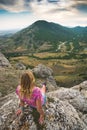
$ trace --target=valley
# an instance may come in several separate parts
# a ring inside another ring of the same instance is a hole
[[[53,52],[43,52],[41,53],[30,53],[23,55],[13,57],[9,57],[9,60],[11,64],[15,67],[15,65],[19,62],[25,65],[27,69],[28,68],[32,68],[31,69],[38,65],[39,64],[43,64],[53,69],[55,79],[58,85],[58,86],[63,87],[61,86],[66,87],[70,87],[74,85],[78,84],[83,81],[87,79],[87,61],[86,57],[82,58],[80,54],[75,56],[75,55],[74,53],[74,57],[70,57],[70,54],[68,58],[67,56],[69,55],[67,53],[61,52],[57,53],[59,52],[51,53]]]
[[[30,68],[31,69],[33,68],[39,64],[43,64],[51,68],[53,68],[52,69],[54,73],[54,77],[56,81],[58,86],[63,87],[71,87],[82,82],[83,81],[87,80],[87,27],[80,27],[70,28],[62,26],[61,25],[50,22],[44,21],[45,20],[40,20],[38,21],[37,21],[28,27],[15,33],[11,36],[5,37],[0,37],[0,50],[5,56],[7,58],[14,69],[14,73],[17,71],[16,64],[19,63],[23,64],[26,68],[26,69]]]

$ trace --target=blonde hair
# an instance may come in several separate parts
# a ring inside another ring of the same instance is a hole
[[[21,85],[20,91],[20,95],[23,99],[23,97],[30,98],[30,97],[32,93],[33,88],[35,84],[35,79],[33,74],[30,70],[29,72],[25,72],[21,77],[21,81],[20,85]]]

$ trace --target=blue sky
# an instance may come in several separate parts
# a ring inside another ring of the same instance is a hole
[[[71,27],[76,26],[87,26],[87,0],[0,0],[0,30],[20,29],[24,28],[30,25],[36,21],[39,20],[46,20],[50,22],[54,22],[62,25]]]

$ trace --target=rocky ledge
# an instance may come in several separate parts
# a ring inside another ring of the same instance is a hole
[[[26,106],[24,112],[24,114],[17,117],[15,114],[15,112],[18,108],[18,98],[15,93],[15,92],[6,96],[1,99],[0,100],[0,130],[87,130],[87,98],[86,94],[84,94],[87,87],[87,81],[86,81],[77,86],[76,88],[76,86],[69,89],[67,88],[61,88],[55,91],[47,93],[47,102],[46,106],[43,107],[45,112],[45,120],[43,126],[39,125],[38,120],[38,113],[36,112],[37,111]],[[81,90],[78,88],[82,87],[82,91],[78,91]],[[34,118],[35,117],[37,118]]]
[[[45,120],[43,125],[40,125],[38,121],[39,116],[36,110],[31,108],[27,106],[25,106],[23,115],[17,116],[15,114],[18,108],[18,98],[15,92],[12,93],[4,97],[1,97],[0,100],[0,130],[87,130],[87,81],[85,81],[82,83],[71,88],[60,88],[57,86],[55,81],[53,77],[53,73],[51,69],[41,64],[32,70],[36,77],[38,76],[39,79],[37,81],[38,84],[44,80],[46,80],[48,90],[46,96],[47,94],[47,104],[44,106],[43,107],[45,114]]]

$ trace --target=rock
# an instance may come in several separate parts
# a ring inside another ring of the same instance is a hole
[[[49,92],[52,91],[56,90],[57,88],[58,90],[58,87],[53,77],[54,76],[49,76],[46,80],[46,84],[48,85],[46,85]]]
[[[0,96],[1,98],[2,94],[0,91]]]
[[[45,80],[47,85],[48,91],[52,91],[56,89],[57,87],[58,89],[58,87],[54,79],[53,74],[53,70],[50,68],[45,66],[45,65],[40,64],[33,69],[32,70],[35,76],[39,78],[41,78]]]
[[[26,68],[26,66],[22,63],[20,62],[16,64],[16,69],[23,70],[27,69]]]
[[[87,81],[85,81],[77,85],[72,87],[72,89],[76,89],[80,91],[85,90],[86,92],[87,88]]]
[[[11,67],[11,65],[5,56],[0,52],[0,67]]]
[[[65,100],[69,102],[75,109],[80,111],[84,113],[86,112],[87,114],[87,100],[83,94],[78,90],[77,90],[70,88],[71,89],[65,88],[61,88],[61,89],[51,92],[48,93],[48,97],[55,97],[63,101],[65,101]]]
[[[51,68],[45,66],[45,65],[40,64],[33,69],[33,73],[37,76],[36,77],[42,78],[46,78],[53,75],[53,72]]]
[[[79,90],[85,97],[86,99],[87,97],[87,81],[85,81],[81,83],[80,84],[73,87],[71,88],[74,89]]]
[[[61,130],[59,129],[64,130],[87,130],[86,120],[87,122],[87,117],[82,115],[83,118],[80,118],[78,113],[76,109],[67,101],[61,100],[52,96],[47,98],[48,100],[48,101],[47,105],[43,107],[45,112],[45,120],[43,125],[42,126],[38,124],[38,114],[36,110],[34,109],[29,108],[31,107],[26,106],[24,110],[24,114],[17,117],[15,114],[15,112],[18,108],[18,99],[15,93],[11,93],[13,94],[10,94],[5,98],[4,99],[6,103],[1,105],[0,112],[0,130],[20,130],[18,129],[25,130]],[[36,118],[36,119],[34,118],[35,116]],[[7,103],[6,101],[7,98]]]
[[[83,114],[81,118],[86,125],[87,127],[87,114],[84,114],[84,116]]]

